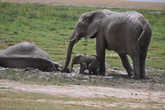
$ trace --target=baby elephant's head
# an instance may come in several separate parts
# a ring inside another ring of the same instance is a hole
[[[80,61],[86,56],[83,54],[77,54],[73,57],[71,67],[71,71],[73,71],[73,65],[75,64],[79,64],[83,61]]]
[[[78,64],[82,62],[80,61],[81,59],[82,58],[86,55],[83,54],[76,54],[72,60],[72,64]]]

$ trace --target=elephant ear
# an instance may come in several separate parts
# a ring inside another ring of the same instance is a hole
[[[91,22],[90,22],[87,30],[87,34],[86,38],[95,38],[97,33],[99,30],[99,25],[102,23],[100,23],[103,17],[105,17],[105,14],[101,11],[96,11],[92,13],[90,18],[89,18]]]
[[[93,23],[89,25],[86,38],[95,38],[97,33],[99,29],[99,20],[95,21],[93,21]]]

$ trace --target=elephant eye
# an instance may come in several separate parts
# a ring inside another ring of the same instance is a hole
[[[87,18],[84,20],[87,22],[89,22],[89,19]]]

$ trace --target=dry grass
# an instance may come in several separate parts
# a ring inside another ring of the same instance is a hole
[[[39,3],[43,4],[60,5],[64,5],[71,6],[69,5],[78,6],[82,6],[97,7],[114,8],[128,8],[145,9],[161,10],[159,9],[164,10],[165,10],[165,3],[160,3],[144,2],[137,2],[125,0],[2,0],[0,1],[6,2],[6,1],[10,2],[25,3]]]

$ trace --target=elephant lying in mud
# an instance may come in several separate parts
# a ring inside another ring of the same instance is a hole
[[[93,55],[89,56],[91,55],[77,54],[76,54],[72,60],[71,69],[72,70],[73,69],[73,65],[76,64],[80,64],[80,73],[82,73],[83,74],[86,69],[89,70],[89,74],[95,74],[95,75],[99,74],[100,66],[100,64],[97,59],[97,56]]]
[[[4,67],[15,68],[34,68],[38,69],[42,71],[60,71],[62,67],[61,65],[52,61],[51,60],[47,53],[39,48],[35,45],[29,42],[23,42],[18,44],[17,44],[6,49],[0,52],[0,66]]]
[[[93,11],[82,14],[76,26],[75,27],[71,37],[70,36],[70,41],[68,46],[65,64],[63,71],[67,72],[68,70],[68,66],[71,58],[72,50],[75,44],[82,38],[96,38],[96,53],[101,66],[100,73],[100,74],[104,75],[105,73],[105,51],[106,49],[111,50],[115,50],[113,51],[117,52],[121,59],[122,63],[125,68],[127,72],[129,77],[133,77],[137,79],[144,78],[145,78],[145,62],[147,54],[148,47],[151,39],[152,31],[149,23],[147,19],[145,19],[143,15],[135,11],[133,11],[121,12],[121,13],[108,10],[104,9],[105,10],[101,10]],[[128,58],[127,54],[128,55],[132,58],[133,62],[133,69],[131,66],[129,62]]]

